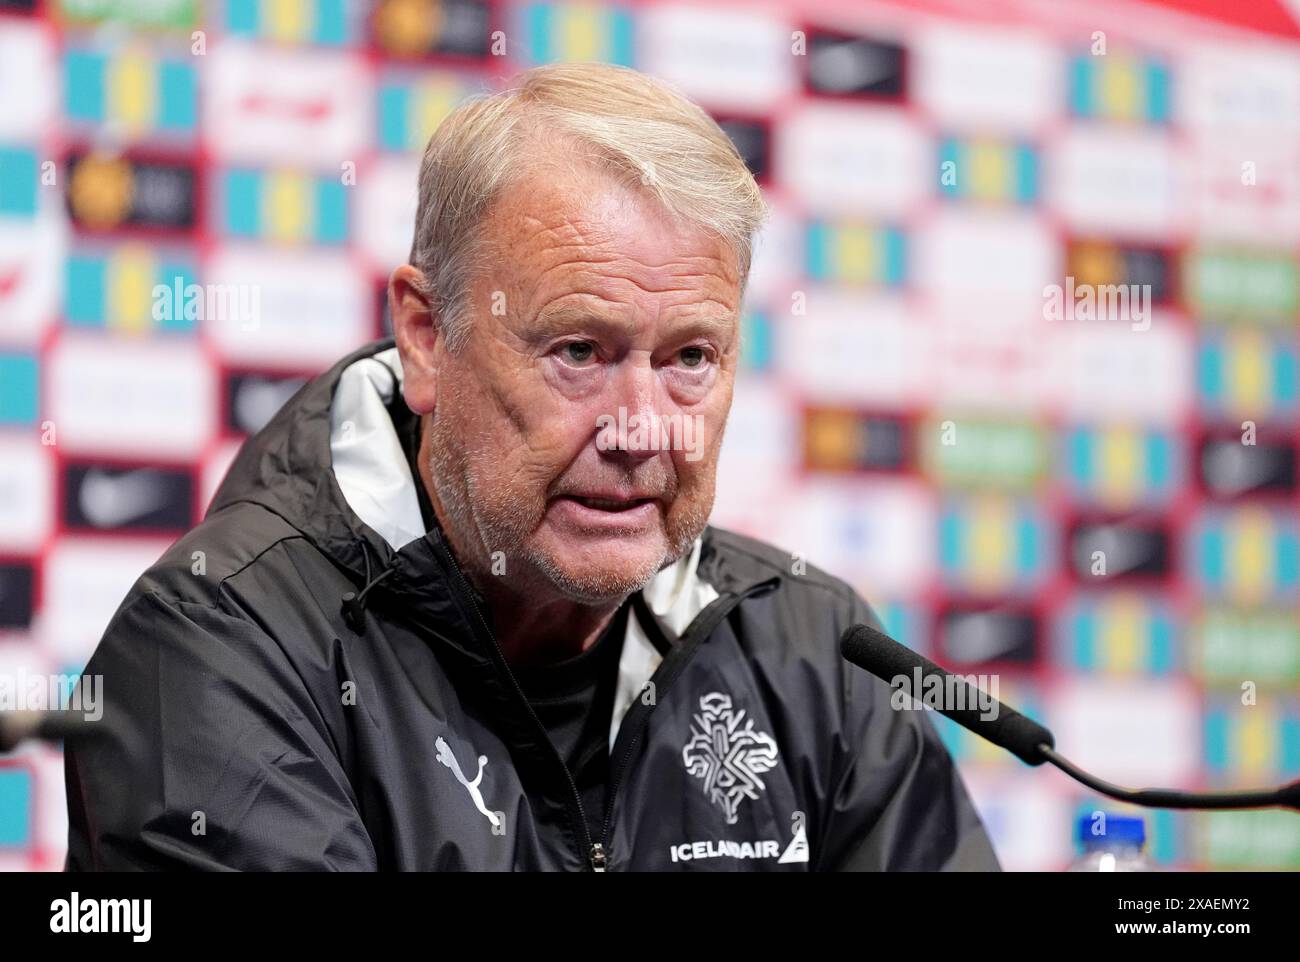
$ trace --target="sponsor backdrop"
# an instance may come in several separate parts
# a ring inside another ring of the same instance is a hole
[[[1300,237],[1300,41],[1281,6],[1222,11],[1255,23],[1208,22],[1158,5],[1097,3],[613,4],[408,0],[0,1],[0,677],[76,675],[131,581],[199,516],[235,450],[306,378],[384,330],[382,287],[410,245],[419,149],[455,104],[529,64],[570,58],[628,64],[675,82],[723,123],[768,193],[774,216],[759,246],[744,324],[744,353],[714,519],[769,539],[857,585],[898,638],[953,668],[997,676],[1000,696],[1050,724],[1066,755],[1118,782],[1203,788],[1273,783],[1300,775],[1300,565],[1296,457],[1300,375],[1296,331]],[[1073,820],[1098,802],[1056,772],[1032,770],[938,719],[1008,867],[1060,869],[1074,856]],[[1182,868],[1300,868],[1300,818],[1265,813],[1149,815],[1149,850],[1161,866]],[[61,755],[50,747],[0,757],[0,867],[58,869],[67,843]]]

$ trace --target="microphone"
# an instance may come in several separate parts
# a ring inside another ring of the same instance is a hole
[[[945,692],[955,687],[964,689],[956,703],[972,707],[958,708],[947,706],[937,710],[970,730],[1012,753],[1031,766],[1042,764],[1047,758],[1042,752],[1043,747],[1050,749],[1055,745],[1054,737],[1048,729],[988,696],[959,676],[949,673],[924,657],[868,625],[854,625],[842,636],[841,649],[844,658],[897,688],[896,679],[902,676],[911,684],[914,678],[924,684],[937,684]],[[991,704],[996,710],[991,718],[985,718],[976,705]],[[913,687],[919,702],[920,684]],[[937,679],[932,683],[925,682],[929,678]]]
[[[940,692],[961,692],[954,702],[968,707],[954,708],[943,698],[935,710],[996,745],[1009,751],[1033,767],[1047,761],[1090,789],[1112,798],[1146,807],[1184,809],[1237,809],[1279,807],[1300,811],[1300,780],[1275,789],[1204,793],[1164,789],[1131,789],[1106,782],[1075,766],[1055,751],[1055,738],[1047,728],[1004,705],[954,673],[949,672],[871,626],[860,624],[849,627],[841,638],[841,654],[846,660],[883,680],[893,688],[913,685],[917,701],[921,685],[937,687]],[[977,705],[990,706],[992,717],[986,718]]]
[[[15,710],[0,712],[0,754],[12,751],[25,741],[32,740],[55,742],[92,735],[95,731],[94,724],[86,719],[83,712],[71,710]]]

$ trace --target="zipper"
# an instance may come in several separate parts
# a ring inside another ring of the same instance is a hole
[[[495,650],[499,664],[504,670],[519,700],[525,707],[535,729],[541,733],[543,743],[550,747],[552,755],[565,775],[572,805],[570,815],[577,814],[577,830],[584,844],[579,853],[596,873],[605,871],[606,857],[602,846],[592,841],[578,789],[571,773],[551,741],[542,722],[531,705],[514,675],[495,636],[478,606],[474,593],[450,549],[440,539],[438,547],[449,560],[463,588],[464,596],[468,599],[483,630]]]
[[[450,549],[440,539],[438,547],[450,562],[477,618],[515,692],[564,775],[569,789],[572,815],[576,811],[578,833],[583,843],[579,854],[594,873],[605,873],[608,866],[608,852],[606,846],[609,836],[616,793],[634,748],[648,722],[649,714],[701,644],[742,601],[777,585],[780,579],[775,577],[751,586],[739,593],[731,593],[721,596],[697,614],[647,682],[655,684],[657,696],[654,704],[647,705],[639,699],[634,700],[620,725],[611,757],[618,756],[618,761],[611,769],[606,794],[600,838],[592,840],[576,782],[511,670],[500,646],[476,601],[474,593]]]
[[[607,854],[605,847],[610,837],[613,809],[617,791],[624,775],[634,749],[648,723],[650,714],[700,646],[739,604],[750,597],[775,587],[781,579],[774,577],[753,585],[738,593],[729,593],[718,598],[696,615],[647,682],[655,686],[656,698],[649,706],[639,698],[634,700],[620,725],[611,757],[618,759],[611,768],[607,789],[600,838],[592,845],[593,860],[598,852],[602,867],[595,870],[602,871]]]

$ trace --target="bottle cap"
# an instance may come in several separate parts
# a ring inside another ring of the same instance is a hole
[[[1130,846],[1141,847],[1145,842],[1145,825],[1142,817],[1105,813],[1087,813],[1078,817],[1076,828],[1076,837],[1085,849],[1089,848],[1119,846]]]

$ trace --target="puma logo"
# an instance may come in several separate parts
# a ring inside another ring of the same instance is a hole
[[[495,829],[499,824],[499,816],[486,807],[479,785],[482,780],[488,758],[482,754],[478,756],[478,773],[472,781],[467,780],[462,772],[454,753],[441,736],[436,739],[437,760],[450,769],[456,778],[467,790],[478,811],[486,817]]]

